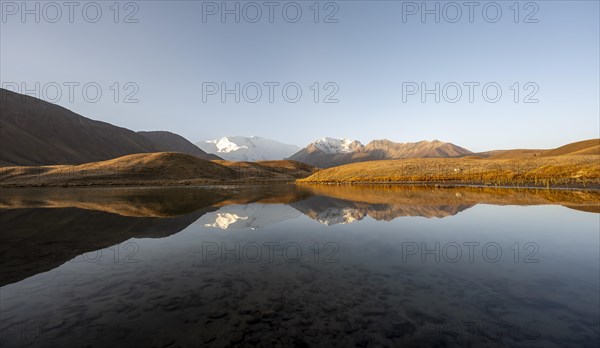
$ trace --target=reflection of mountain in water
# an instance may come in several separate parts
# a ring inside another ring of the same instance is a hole
[[[400,204],[373,204],[357,202],[323,196],[314,196],[303,200],[288,204],[307,216],[327,226],[338,224],[347,224],[362,220],[364,217],[369,216],[376,220],[390,221],[398,217],[405,216],[418,216],[430,218],[433,217],[441,218],[455,215],[473,206],[473,204],[424,204],[420,205]]]
[[[81,254],[114,246],[132,238],[162,238],[179,232],[194,222],[201,226],[223,229],[256,229],[299,217],[300,213],[325,225],[346,224],[362,220],[367,216],[379,221],[389,221],[401,216],[442,217],[453,216],[479,203],[499,205],[529,205],[552,204],[590,212],[600,212],[598,204],[600,193],[593,191],[575,191],[473,188],[439,189],[428,187],[345,186],[330,185],[320,186],[271,185],[261,186],[159,188],[61,189],[4,189],[0,202],[0,285],[9,284],[56,267]]]
[[[199,219],[198,223],[206,227],[210,227],[222,229],[236,230],[245,229],[257,229],[287,220],[296,218],[300,216],[300,212],[285,205],[273,204],[260,204],[256,203],[254,204],[225,206],[214,212],[208,213]]]
[[[390,221],[400,216],[418,216],[430,218],[434,217],[441,218],[455,215],[473,206],[473,204],[420,205],[398,204],[371,204],[321,196],[313,196],[308,198],[290,202],[286,205],[264,204],[231,205],[223,207],[216,211],[208,213],[199,219],[198,223],[205,227],[234,230],[249,229],[257,229],[298,217],[302,214],[327,226],[339,224],[350,224],[361,220],[368,216],[376,220]]]
[[[324,211],[316,214],[317,215],[306,213],[304,214],[314,219],[327,226],[338,224],[349,224],[363,219],[365,215],[363,212],[357,209],[347,208],[329,208]]]
[[[312,197],[296,202],[288,204],[310,218],[328,226],[338,224],[347,224],[362,220],[366,216],[365,212],[358,208],[358,204],[350,201],[320,196],[312,196]]]

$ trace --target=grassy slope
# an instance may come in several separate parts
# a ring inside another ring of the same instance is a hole
[[[176,185],[239,182],[292,181],[300,177],[306,177],[314,171],[312,167],[292,161],[281,161],[281,165],[277,165],[278,160],[264,164],[256,163],[213,161],[203,160],[187,154],[166,152],[157,153],[129,155],[110,160],[79,165],[31,166],[20,167],[18,166],[4,167],[0,169],[0,186],[52,186],[75,185]]]
[[[531,186],[600,187],[600,139],[592,139],[569,144],[550,150],[524,150],[490,151],[485,157],[471,156],[461,158],[411,159],[357,163],[321,170],[310,176],[299,180],[300,182],[317,183],[430,183],[486,185]]]
[[[527,159],[480,159],[471,157],[458,159],[414,159],[381,161],[357,163],[321,170],[310,176],[298,181],[317,183],[389,183],[393,182],[408,183],[432,183],[436,182],[463,184],[550,186],[577,186],[600,185],[600,156],[594,155],[565,155],[550,157],[539,157]]]
[[[544,152],[543,156],[547,157],[552,156],[570,155],[591,154],[600,155],[600,139],[592,139],[590,140],[582,141],[565,145],[555,149]]]

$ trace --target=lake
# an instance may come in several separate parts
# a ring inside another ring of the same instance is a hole
[[[266,346],[450,346],[597,347],[600,343],[599,253],[600,213],[598,192],[491,188],[450,188],[337,185],[333,186],[290,185],[136,188],[4,189],[0,201],[1,244],[0,310],[2,347],[146,346],[151,347],[255,345]]]

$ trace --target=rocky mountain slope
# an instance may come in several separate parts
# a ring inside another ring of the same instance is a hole
[[[432,141],[422,141],[414,143],[398,143],[387,140],[375,140],[364,146],[360,142],[347,139],[342,139],[322,138],[310,144],[300,151],[290,157],[290,159],[306,163],[318,167],[327,168],[351,163],[387,159],[424,158],[439,158],[462,157],[473,153],[468,150],[453,144],[436,140]]]

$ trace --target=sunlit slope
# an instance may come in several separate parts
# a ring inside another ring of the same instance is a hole
[[[566,186],[584,186],[600,184],[600,155],[564,155],[563,156],[541,157],[526,159],[503,159],[499,160],[472,158],[450,159],[446,158],[432,159],[419,159],[391,160],[357,163],[321,170],[306,178],[298,180],[302,182],[327,183],[388,183],[392,182],[407,183],[449,183],[499,185]]]
[[[0,185],[46,186],[67,185],[159,185],[243,182],[282,181],[292,181],[298,178],[310,175],[315,169],[307,165],[291,161],[281,161],[280,167],[277,161],[267,162],[263,165],[255,163],[216,161],[203,160],[187,154],[167,152],[130,155],[104,161],[71,166],[69,165],[13,167],[5,167],[0,170]]]
[[[600,139],[593,139],[589,140],[583,141],[568,144],[555,149],[544,152],[541,156],[548,157],[552,156],[575,155],[600,155]]]

